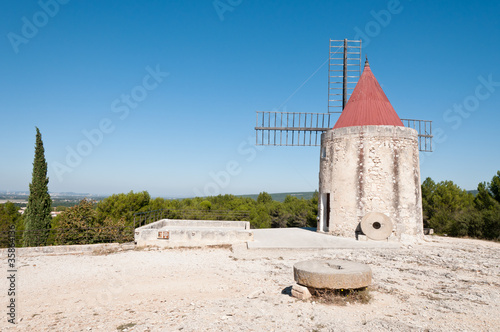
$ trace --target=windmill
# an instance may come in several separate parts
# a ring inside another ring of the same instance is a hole
[[[427,120],[400,119],[374,76],[367,59],[361,73],[361,40],[345,40],[330,40],[328,75],[328,112],[321,113],[257,112],[256,145],[295,146],[321,146],[319,181],[319,214],[317,231],[357,239],[361,236],[374,240],[413,241],[423,236],[422,205],[420,182],[419,151],[432,152],[432,122]]]

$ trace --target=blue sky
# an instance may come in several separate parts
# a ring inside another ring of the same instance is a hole
[[[2,1],[0,5],[0,48],[2,63],[0,67],[0,190],[27,190],[31,178],[36,126],[41,129],[49,171],[49,190],[56,192],[67,191],[103,194],[146,190],[155,196],[191,196],[208,194],[311,191],[318,188],[319,147],[255,147],[255,111],[327,112],[327,60],[329,39],[363,38],[363,54],[369,54],[371,68],[400,117],[432,120],[435,137],[433,153],[421,153],[421,178],[432,177],[435,181],[452,180],[464,189],[475,189],[480,181],[489,181],[500,167],[500,20],[500,1],[252,1],[248,0],[124,1],[42,0],[38,1]]]

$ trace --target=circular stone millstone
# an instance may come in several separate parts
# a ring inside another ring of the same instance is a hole
[[[341,260],[309,260],[296,263],[294,266],[294,279],[299,285],[322,289],[354,289],[366,287],[371,284],[372,274],[371,268],[367,265],[359,263]]]
[[[389,217],[383,213],[377,212],[370,212],[365,215],[362,219],[360,225],[363,232],[369,239],[376,240],[384,240],[388,238],[392,233],[393,225]]]

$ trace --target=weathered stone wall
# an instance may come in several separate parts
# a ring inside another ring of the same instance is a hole
[[[319,229],[337,235],[347,237],[355,237],[355,232],[364,215],[370,212],[381,212],[390,217],[394,226],[390,239],[399,240],[422,237],[423,233],[418,141],[417,131],[411,128],[391,126],[360,126],[358,127],[346,127],[328,131],[322,135],[319,187],[320,197],[320,216]],[[330,210],[329,229],[325,227],[323,210],[327,206],[324,201],[325,193],[330,193]]]

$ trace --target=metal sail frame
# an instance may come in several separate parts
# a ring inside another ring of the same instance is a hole
[[[328,113],[341,113],[345,106],[357,82],[361,76],[361,62],[362,40],[334,40],[330,39],[329,48],[328,83]]]
[[[256,111],[256,145],[273,146],[321,146],[321,133],[331,129],[336,120],[335,114],[341,113],[361,75],[361,40],[330,40],[329,51],[328,90],[328,113],[283,112],[277,111]],[[401,119],[405,127],[414,128],[418,133],[419,150],[423,152],[432,152],[432,120]]]

